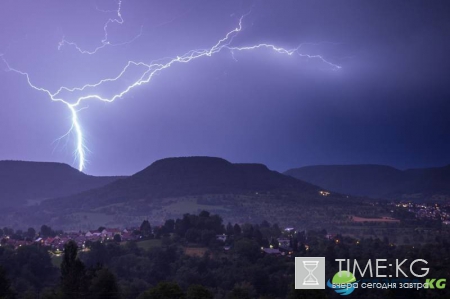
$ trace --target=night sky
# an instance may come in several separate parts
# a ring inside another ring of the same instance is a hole
[[[123,0],[121,5],[122,25],[112,21],[107,28],[109,44],[93,54],[83,54],[67,43],[57,49],[62,39],[76,43],[82,50],[91,51],[102,45],[103,28],[109,18],[117,18],[118,1],[3,0],[0,9],[0,51],[10,67],[28,73],[33,84],[54,92],[61,86],[76,87],[118,75],[130,59],[147,63],[165,57],[173,58],[195,49],[210,48],[237,26],[242,15],[247,14],[242,23],[242,30],[233,40],[231,45],[239,47],[266,43],[292,50],[303,43],[299,51],[304,54],[321,55],[325,60],[342,68],[336,68],[320,59],[284,55],[269,49],[235,52],[224,50],[211,56],[176,64],[155,75],[150,82],[137,87],[112,103],[88,101],[77,108],[88,151],[85,172],[96,175],[131,174],[164,157],[202,155],[222,157],[233,162],[258,162],[280,171],[295,167],[319,164],[386,164],[401,168],[442,166],[450,163],[450,5],[448,1],[249,1]],[[71,127],[71,113],[63,103],[52,102],[49,96],[30,87],[25,77],[11,70],[0,59],[0,159],[65,162],[77,167],[75,136],[73,132],[58,141]],[[121,90],[137,79],[140,69],[136,67],[116,82],[102,86],[96,91],[108,96]],[[64,100],[73,100],[69,93]]]

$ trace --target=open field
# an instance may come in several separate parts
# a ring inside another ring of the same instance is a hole
[[[161,245],[161,239],[149,239],[151,240],[147,240],[136,242],[136,245],[140,248],[147,250],[156,247],[160,247]]]
[[[62,255],[56,256],[57,255],[53,255],[52,254],[51,259],[53,266],[57,267],[58,269],[61,265],[63,257]]]
[[[163,206],[162,210],[168,213],[181,215],[187,213],[197,213],[203,210],[214,211],[221,211],[226,212],[230,210],[225,207],[220,205],[213,205],[199,204],[197,201],[198,199],[194,197],[187,197],[185,198],[177,198],[173,201],[169,199],[163,200]]]
[[[186,247],[184,250],[185,254],[189,256],[196,256],[201,257],[205,254],[208,249],[207,247]]]

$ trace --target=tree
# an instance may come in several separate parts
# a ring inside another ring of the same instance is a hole
[[[210,230],[202,230],[201,235],[201,241],[204,246],[207,246],[212,243],[216,239],[216,235],[214,231]]]
[[[10,282],[7,277],[6,275],[6,271],[0,266],[0,298],[6,298],[4,299],[13,298],[13,294],[10,287]]]
[[[175,222],[175,232],[183,238],[186,232],[191,226],[189,216],[189,214],[184,214],[182,219],[177,219]]]
[[[250,240],[253,236],[254,230],[253,225],[249,224],[250,223],[246,223],[240,228],[242,229],[242,233],[246,238],[250,238]]]
[[[10,228],[4,227],[3,230],[5,236],[9,236],[13,234],[14,234],[14,230]]]
[[[185,234],[185,239],[189,242],[193,243],[197,243],[200,241],[201,237],[201,231],[197,229],[193,228],[191,228],[187,230]]]
[[[214,297],[212,293],[209,290],[204,287],[200,285],[192,285],[187,289],[186,299],[213,299]]]
[[[240,235],[241,233],[241,227],[236,223],[234,226],[233,231],[235,236],[236,235]]]
[[[89,248],[90,248],[89,254],[85,255],[83,255],[83,261],[87,267],[92,267],[98,264],[99,264],[103,265],[108,263],[107,262],[111,257],[110,253],[109,253],[105,244],[99,241],[97,241],[89,244]]]
[[[144,220],[141,225],[140,228],[141,234],[146,237],[150,236],[151,232],[152,234],[151,226],[148,220]]]
[[[257,228],[254,232],[254,237],[256,241],[257,241],[260,246],[263,245],[263,236],[260,230],[258,229]]]
[[[261,223],[261,228],[270,228],[270,223],[265,220]]]
[[[40,231],[40,236],[43,237],[51,237],[55,235],[55,233],[50,227],[46,225],[42,225]]]
[[[236,286],[233,289],[229,294],[227,298],[230,299],[249,299],[256,298],[256,293],[252,285],[247,282],[244,282]]]
[[[272,236],[273,235],[277,237],[281,235],[281,230],[278,225],[279,224],[273,224],[272,229],[271,227],[272,232]]]
[[[234,232],[232,224],[229,222],[228,223],[226,227],[226,234],[230,236],[231,234],[232,236]]]
[[[298,241],[297,237],[293,237],[291,240],[291,244],[292,242],[291,246],[294,252],[297,252],[298,250]]]
[[[122,242],[121,241],[121,235],[119,234],[115,234],[113,240],[118,243]]]
[[[51,259],[46,248],[39,246],[20,246],[15,252],[15,254],[11,257],[16,271],[11,271],[11,279],[17,292],[22,292],[28,289],[32,289],[38,291],[42,290],[45,286],[50,284],[57,279],[58,275],[52,264]],[[26,287],[16,280],[27,279]]]
[[[157,239],[161,238],[162,234],[164,234],[163,227],[161,226],[157,226],[153,228],[153,234],[150,233],[150,236],[153,237],[153,236]]]
[[[63,260],[61,264],[61,290],[62,294],[65,299],[75,299],[86,298],[87,288],[87,283],[86,272],[84,264],[81,262],[77,256],[77,252],[78,248],[76,243],[71,240],[65,245],[64,249],[64,253]]]
[[[91,285],[89,289],[89,299],[121,299],[119,287],[115,275],[110,271],[106,268],[102,268],[95,272],[95,276],[92,280]]]
[[[211,214],[207,211],[204,210],[200,212],[199,217],[208,218],[210,215]]]
[[[27,233],[27,237],[33,240],[34,240],[34,239],[36,235],[36,233],[35,229],[30,227],[29,229],[28,227]]]
[[[245,239],[245,238],[235,242],[234,250],[239,257],[242,258],[246,259],[251,262],[253,262],[257,260],[260,255],[260,248],[257,242],[253,240],[247,239]]]
[[[181,299],[185,298],[184,294],[180,287],[176,283],[168,282],[160,282],[158,285],[145,292],[138,297],[138,299]]]
[[[164,232],[167,233],[173,233],[175,228],[175,221],[172,219],[168,219],[170,220],[166,220],[164,226]]]
[[[15,234],[21,237],[23,236],[23,231],[19,229],[17,230],[16,230]]]

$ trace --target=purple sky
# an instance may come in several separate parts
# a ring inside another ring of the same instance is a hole
[[[280,171],[295,167],[316,164],[380,163],[403,168],[450,164],[450,38],[450,4],[446,1],[187,1],[165,1],[123,0],[121,10],[124,24],[109,23],[108,38],[112,44],[124,43],[143,33],[131,43],[118,46],[106,46],[93,55],[83,54],[67,44],[57,50],[61,39],[77,43],[80,48],[91,51],[100,46],[104,36],[103,27],[109,18],[116,18],[117,1],[3,0],[0,12],[0,52],[11,67],[29,73],[33,83],[54,92],[61,86],[75,87],[118,75],[129,60],[148,63],[157,59],[182,55],[190,50],[211,47],[238,25],[240,17],[250,11],[243,21],[243,29],[231,44],[239,47],[267,43],[291,50],[304,42],[302,53],[323,56],[327,61],[343,67],[338,70],[320,60],[284,55],[265,49],[235,53],[234,57],[227,51],[172,66],[159,73],[148,83],[134,89],[113,103],[86,102],[78,113],[88,149],[85,173],[98,175],[131,174],[164,157],[200,155],[219,156],[234,162],[259,162]],[[32,89],[22,75],[5,71],[8,67],[0,60],[0,159],[59,161],[76,166],[74,133],[54,143],[71,128],[71,114],[65,104],[52,102],[46,94]],[[137,68],[115,84],[102,86],[98,91],[108,96],[129,84],[140,74]]]

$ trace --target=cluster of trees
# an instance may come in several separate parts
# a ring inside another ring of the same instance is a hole
[[[141,226],[142,234],[145,230],[151,238],[163,238],[162,245],[144,249],[136,242],[119,243],[114,241],[90,243],[88,251],[79,252],[74,242],[66,244],[64,257],[59,270],[53,266],[45,248],[37,246],[29,246],[15,250],[0,247],[0,298],[35,299],[73,299],[77,298],[96,299],[104,298],[121,299],[174,298],[189,299],[218,298],[222,299],[273,298],[334,298],[338,295],[329,290],[298,291],[293,289],[294,277],[294,257],[265,255],[261,251],[262,244],[276,246],[274,240],[283,234],[279,227],[265,222],[260,224],[224,225],[219,216],[203,212],[198,215],[184,215],[181,219],[167,220],[162,227],[153,228],[145,221]],[[331,278],[338,270],[334,259],[341,258],[357,259],[362,265],[369,259],[383,258],[392,259],[426,259],[430,268],[429,277],[447,277],[450,273],[450,243],[444,239],[432,244],[417,246],[393,246],[388,239],[359,239],[338,235],[331,239],[325,238],[326,230],[294,233],[288,236],[296,256],[326,256],[326,277]],[[398,298],[403,295],[412,298],[449,298],[450,292],[446,290],[369,290],[357,290],[360,296],[366,298]],[[193,256],[185,254],[186,245],[195,247],[194,243],[207,251],[203,256]],[[223,233],[229,235],[225,244],[207,236]],[[223,245],[231,246],[231,250],[224,252]]]
[[[178,219],[174,222],[171,221],[166,223],[164,226],[166,231],[169,233],[173,222],[174,224],[173,232],[179,236],[183,238],[190,243],[196,243],[201,244],[205,246],[211,245],[215,240],[217,234],[222,234],[224,230],[221,217],[217,215],[210,215],[210,212],[203,211],[198,215],[192,215],[188,214],[184,215],[182,219]]]
[[[47,288],[52,288],[58,280],[58,269],[53,266],[47,248],[39,246],[23,246],[15,250],[6,246],[0,246],[0,266],[3,270],[0,270],[0,298],[14,298],[12,294],[20,294],[19,298],[36,298],[36,294],[40,294]]]
[[[120,245],[113,243],[94,243],[88,252],[80,254],[80,261],[90,269],[96,263],[100,262],[118,277],[119,292],[123,298],[136,298],[140,299],[155,298],[227,298],[231,299],[246,298],[258,298],[265,295],[269,298],[285,298],[292,291],[292,284],[294,276],[293,267],[293,262],[279,257],[262,255],[259,246],[256,241],[241,236],[234,244],[233,252],[229,254],[220,253],[213,247],[202,257],[186,255],[178,244],[174,243],[167,246],[152,248],[148,250],[139,249],[135,243]]]
[[[5,227],[2,230],[0,227],[0,238],[3,238],[7,236],[11,239],[16,240],[23,240],[34,241],[37,236],[45,238],[46,237],[54,237],[59,234],[62,234],[63,232],[59,230],[54,230],[50,227],[46,225],[42,225],[38,233],[34,228],[31,227],[26,230],[19,229],[15,230],[11,228]]]
[[[6,227],[2,228],[4,229],[0,229],[0,238],[3,238],[7,236],[15,240],[34,240],[35,236],[36,236],[36,232],[34,228],[30,228],[26,231],[21,230],[19,229],[15,231],[16,230]]]

